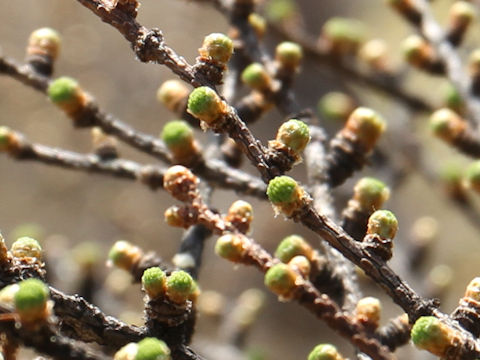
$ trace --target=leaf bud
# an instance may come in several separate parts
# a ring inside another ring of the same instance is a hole
[[[68,77],[61,77],[52,81],[51,81],[48,87],[47,92],[49,99],[63,110],[69,115],[73,115],[82,109],[86,105],[87,97],[75,79]]]
[[[15,309],[19,315],[22,322],[29,323],[34,323],[40,320],[45,320],[49,315],[48,307],[49,293],[48,287],[40,280],[31,278],[20,282],[19,287],[14,296]]]
[[[390,195],[390,191],[388,187],[381,181],[377,179],[369,177],[364,177],[357,182],[354,188],[354,199],[357,201],[361,208],[367,211],[373,211],[380,208],[383,204],[388,199]]]
[[[41,261],[43,256],[43,251],[38,241],[32,238],[28,237],[21,237],[14,242],[11,247],[11,252],[14,257],[22,259],[27,258],[35,258],[39,261]]]
[[[275,255],[278,259],[284,263],[288,263],[293,257],[300,255],[304,256],[310,260],[313,258],[314,251],[310,244],[304,240],[304,238],[298,235],[291,235],[284,238],[280,243],[275,251]]]
[[[282,212],[287,216],[291,216],[294,212],[302,207],[307,199],[305,192],[301,186],[292,178],[288,176],[277,176],[268,183],[267,190],[267,195],[270,201],[276,210]]]
[[[304,150],[310,140],[310,131],[308,125],[302,121],[295,119],[291,119],[281,125],[278,131],[276,136],[276,140],[280,142],[298,154]]]
[[[260,91],[264,91],[268,90],[271,86],[271,78],[267,72],[267,71],[263,65],[259,63],[252,63],[245,68],[241,74],[241,78],[244,83],[251,88]]]
[[[199,53],[202,59],[203,60],[208,62],[211,61],[224,65],[228,62],[232,55],[234,49],[232,40],[227,36],[223,34],[219,33],[212,33],[204,38],[202,46],[199,50]]]
[[[188,202],[193,200],[198,194],[198,185],[199,181],[197,177],[187,168],[178,164],[167,169],[164,175],[163,185],[164,189],[168,191],[172,196],[181,201]]]
[[[450,143],[457,139],[460,134],[464,132],[467,126],[466,123],[460,116],[450,109],[444,108],[434,112],[430,117],[430,127],[434,135],[447,142]]]
[[[233,262],[241,262],[244,258],[246,251],[246,246],[245,239],[242,235],[238,234],[226,234],[218,238],[215,247],[215,253],[219,256]]]
[[[299,276],[292,267],[284,263],[280,263],[272,266],[266,273],[264,281],[266,286],[273,292],[278,295],[284,297],[289,297],[292,293],[296,286],[296,281]]]
[[[355,103],[351,96],[341,92],[329,92],[322,97],[319,101],[317,106],[318,112],[324,116],[329,119],[338,120],[345,120],[352,113],[355,108]]]
[[[264,37],[266,30],[267,24],[265,18],[260,15],[257,13],[251,13],[248,17],[248,22],[250,25],[254,30],[258,38],[261,39]]]
[[[161,103],[168,109],[173,112],[177,113],[182,111],[190,92],[189,87],[183,82],[179,80],[166,80],[158,89],[156,95],[157,100]]]
[[[349,117],[345,126],[345,131],[352,133],[355,137],[364,147],[367,152],[372,150],[378,140],[385,130],[386,126],[385,120],[375,111],[369,108],[363,107],[359,107],[352,112]]]
[[[189,124],[182,120],[175,120],[167,123],[162,130],[161,137],[169,149],[172,153],[175,160],[181,163],[188,163],[198,154],[199,150],[194,138],[193,130]]]
[[[225,220],[233,224],[237,229],[243,233],[248,232],[251,223],[253,219],[253,208],[250,203],[242,200],[237,200],[231,205],[225,218]]]
[[[385,210],[376,210],[370,217],[368,221],[367,232],[369,234],[377,234],[380,238],[385,239],[393,239],[395,236],[398,229],[398,222],[395,216],[391,211]]]
[[[360,45],[364,42],[365,36],[365,29],[364,24],[356,20],[347,18],[337,17],[332,17],[322,26],[322,36],[327,41],[331,51],[338,54],[348,54],[355,53]]]
[[[363,325],[368,327],[374,330],[378,328],[381,314],[381,304],[379,299],[372,297],[366,297],[359,300],[356,306],[355,315],[356,320]]]
[[[157,298],[161,296],[165,293],[166,277],[165,272],[161,268],[157,267],[152,267],[145,270],[142,276],[141,280],[143,288],[149,297],[153,299]]]
[[[312,350],[308,356],[308,360],[344,360],[344,357],[341,356],[336,347],[330,344],[319,344]]]
[[[297,270],[304,278],[308,278],[309,275],[311,270],[311,265],[309,260],[305,256],[301,255],[298,255],[291,258],[291,260],[287,262],[289,266]]]
[[[110,250],[108,256],[110,263],[117,267],[125,270],[130,271],[135,264],[137,264],[143,255],[143,251],[139,247],[135,246],[127,241],[121,240],[115,243]]]
[[[275,58],[280,67],[288,69],[294,70],[298,68],[303,57],[303,51],[300,45],[296,43],[292,42],[283,42],[276,46],[275,54]]]
[[[195,290],[195,282],[191,276],[186,272],[181,270],[172,272],[170,276],[167,278],[166,285],[166,295],[168,299],[177,304],[184,304],[189,298]]]
[[[446,354],[447,349],[451,346],[454,339],[453,330],[443,323],[437,318],[433,316],[422,316],[414,324],[411,331],[411,338],[416,347],[420,349],[426,350],[437,356],[442,357]]]
[[[227,110],[227,106],[212,88],[204,86],[194,89],[190,94],[188,100],[187,111],[192,115],[202,121],[208,126],[214,126],[225,114]]]
[[[49,57],[53,60],[55,60],[59,54],[61,43],[60,35],[52,28],[45,27],[36,30],[31,33],[28,42],[27,51],[27,55],[40,55]]]
[[[472,189],[477,192],[480,193],[480,161],[476,161],[471,164],[468,167],[465,174],[465,183],[468,188]]]

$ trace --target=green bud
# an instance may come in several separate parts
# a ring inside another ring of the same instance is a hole
[[[475,50],[471,52],[470,56],[468,61],[469,71],[472,76],[478,76],[480,73],[480,49],[475,49]]]
[[[480,277],[476,277],[469,283],[466,289],[465,296],[467,298],[480,302]],[[1,291],[0,294],[1,296]]]
[[[150,298],[154,299],[164,294],[165,290],[166,280],[166,276],[164,272],[161,268],[157,267],[152,267],[145,270],[142,276],[142,283],[143,287],[147,293]]]
[[[327,118],[337,120],[342,120],[347,118],[351,114],[354,109],[354,102],[352,98],[348,95],[341,92],[329,92],[322,97],[319,101],[317,107],[319,114],[323,115]]]
[[[460,116],[450,109],[444,108],[434,112],[430,117],[430,127],[435,136],[439,137],[445,141],[450,142],[454,140],[459,134],[465,130],[466,126],[465,122]]]
[[[11,252],[14,257],[19,258],[36,258],[41,261],[43,255],[42,248],[37,240],[29,237],[21,237],[14,242],[11,247]]]
[[[248,21],[250,25],[254,30],[256,33],[258,38],[263,38],[266,30],[267,24],[265,18],[264,18],[260,15],[256,13],[251,13],[248,17]]]
[[[385,130],[386,126],[385,120],[378,113],[371,109],[363,107],[359,107],[353,111],[349,117],[345,126],[347,129],[355,134],[360,142],[366,147],[367,151],[371,150],[375,145],[379,138]]]
[[[413,342],[418,348],[426,350],[438,356],[444,356],[447,349],[451,343],[451,330],[437,318],[432,316],[423,316],[416,321],[411,331],[411,337]]]
[[[275,59],[280,63],[282,67],[295,69],[299,66],[301,61],[303,57],[303,52],[301,46],[296,43],[292,42],[281,42],[276,48]]]
[[[72,78],[68,77],[61,77],[54,80],[49,84],[47,91],[49,97],[51,101],[57,104],[73,101],[79,95],[80,89],[78,82]]]
[[[277,133],[276,140],[282,143],[293,150],[294,152],[298,153],[303,151],[310,140],[310,133],[308,125],[303,122],[296,119],[292,119],[282,124]]]
[[[334,346],[330,344],[321,344],[319,345],[318,345],[312,350],[308,356],[308,360],[343,360],[343,358],[339,353],[335,346]]]
[[[267,4],[265,12],[267,17],[273,21],[278,22],[286,20],[294,16],[297,11],[297,7],[296,3],[292,0],[270,0]]]
[[[452,5],[450,9],[450,18],[453,26],[466,26],[474,20],[476,16],[476,11],[474,5],[473,5],[467,1],[455,1]]]
[[[28,54],[39,54],[51,56],[54,59],[56,59],[58,55],[61,43],[61,40],[58,32],[51,28],[46,27],[38,29],[31,33],[28,43]]]
[[[468,167],[465,174],[465,179],[467,186],[474,190],[478,192],[480,192],[480,161],[476,161],[469,165]]]
[[[292,292],[296,285],[296,280],[298,276],[292,268],[286,264],[281,263],[273,266],[266,272],[264,281],[266,286],[273,292],[279,295],[284,296],[288,296]]]
[[[122,240],[116,242],[112,247],[109,252],[108,256],[109,260],[113,265],[117,267],[125,270],[130,271],[133,265],[138,262],[143,254],[140,248],[133,245],[127,241]]]
[[[171,360],[170,354],[170,350],[166,343],[162,341],[155,338],[146,338],[138,342],[138,347],[136,355],[134,360]]]
[[[226,234],[218,238],[215,247],[215,253],[221,257],[234,262],[240,262],[243,258],[245,251],[243,245],[242,237],[239,235],[230,234]]]
[[[214,123],[217,119],[223,115],[225,111],[225,105],[221,99],[213,89],[205,86],[194,89],[189,96],[187,108],[188,112],[194,116],[210,125]]]
[[[373,211],[380,208],[383,204],[389,198],[390,192],[387,186],[381,181],[377,179],[369,177],[366,177],[359,180],[355,186],[354,191],[354,199],[360,204],[361,208],[367,211]]]
[[[212,33],[204,38],[203,44],[199,51],[200,55],[210,60],[212,60],[221,64],[226,64],[232,56],[234,48],[232,40],[227,36],[223,34],[219,33]]]
[[[297,191],[298,185],[296,181],[292,178],[288,176],[277,176],[269,182],[267,189],[267,195],[270,201],[274,204],[291,203],[297,200]]]
[[[8,127],[4,126],[0,126],[0,151],[4,151],[8,150],[9,147],[11,142],[12,134],[12,130]]]
[[[444,101],[446,105],[450,108],[455,109],[457,109],[461,108],[463,104],[463,100],[455,86],[454,87],[451,83],[447,83],[444,87]]]
[[[193,131],[189,124],[182,120],[175,120],[167,123],[164,127],[161,134],[162,139],[168,147],[176,147],[184,145],[187,146],[193,141]]]
[[[184,106],[184,100],[186,100],[190,92],[189,87],[183,82],[179,80],[166,80],[158,89],[156,95],[158,101],[167,107],[171,111],[181,111],[180,106]]]
[[[48,299],[49,299],[49,288],[40,280],[31,278],[31,279],[25,280],[19,283],[19,288],[14,297],[15,307],[23,322],[24,321],[31,322],[45,318],[46,312],[45,312]]]
[[[411,35],[404,40],[402,44],[402,50],[404,57],[409,63],[416,64],[420,64],[425,61],[430,57],[430,52],[428,43],[421,36],[417,35]]]
[[[248,86],[254,89],[261,91],[269,88],[271,80],[265,68],[262,64],[258,63],[252,63],[243,70],[241,77],[242,81]]]
[[[304,238],[298,235],[291,235],[284,238],[280,243],[275,251],[275,255],[278,259],[284,263],[288,263],[292,258],[298,255],[303,255],[308,259],[312,259],[313,254],[313,250],[311,246],[304,239]]]
[[[364,24],[356,20],[347,18],[337,17],[333,17],[328,20],[324,25],[322,31],[323,35],[332,42],[341,46],[349,46],[348,50],[353,47],[354,48],[361,44],[365,38],[365,29]]]
[[[186,302],[195,289],[195,283],[193,279],[187,272],[183,271],[175,271],[167,278],[166,287],[166,294],[169,299],[173,302],[178,304],[182,304]]]
[[[368,234],[376,234],[383,239],[393,239],[395,236],[398,229],[398,222],[395,216],[391,211],[385,210],[376,210],[370,217],[368,221]]]

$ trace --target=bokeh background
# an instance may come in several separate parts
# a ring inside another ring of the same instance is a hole
[[[40,239],[51,262],[53,284],[68,292],[76,292],[80,268],[75,261],[73,247],[87,240],[99,246],[97,276],[102,286],[95,300],[106,312],[136,323],[141,323],[142,297],[138,285],[133,292],[127,275],[104,267],[109,247],[118,239],[127,239],[146,249],[155,250],[168,261],[178,249],[182,231],[164,225],[163,211],[175,201],[162,191],[153,192],[141,184],[65,170],[29,162],[21,163],[0,155],[0,227],[9,244],[21,233],[35,233]],[[47,26],[57,29],[64,39],[55,74],[75,77],[96,98],[103,108],[142,131],[157,134],[173,116],[155,100],[155,92],[163,81],[174,77],[163,66],[141,63],[135,59],[129,45],[115,29],[103,23],[88,10],[73,0],[5,0],[0,2],[0,47],[4,55],[22,60],[29,34],[37,28]],[[400,232],[395,250],[399,254],[391,265],[421,292],[426,293],[429,272],[436,265],[445,265],[437,276],[442,281],[451,280],[442,302],[442,310],[449,312],[454,308],[466,285],[479,271],[480,239],[478,235],[478,219],[468,219],[450,203],[441,189],[413,172],[393,193],[386,207],[397,213],[400,223]],[[260,350],[267,359],[304,359],[316,343],[331,341],[350,355],[351,347],[295,303],[279,303],[274,295],[267,293],[265,307],[249,335],[248,348]],[[91,151],[89,130],[74,130],[70,121],[42,95],[4,76],[0,76],[0,123],[21,131],[32,141],[81,152]],[[159,0],[142,0],[138,20],[148,27],[158,27],[164,32],[167,43],[190,62],[194,61],[203,37],[212,32],[227,32],[228,26],[224,18],[208,6],[201,6],[191,1]],[[334,15],[353,17],[365,21],[371,37],[381,37],[389,42],[393,62],[401,63],[400,41],[412,30],[381,2],[376,0],[360,0],[314,1],[298,1],[308,29],[312,34],[318,34],[324,21]],[[388,144],[412,117],[404,108],[386,97],[353,84],[330,69],[307,59],[294,87],[301,105],[314,109],[320,96],[331,90],[343,90],[354,94],[361,103],[378,109],[387,119],[389,128],[382,142]],[[220,291],[231,305],[242,291],[251,287],[263,288],[263,278],[255,269],[237,267],[215,256],[213,250],[214,240],[207,243],[200,279],[201,289]],[[253,237],[273,252],[280,238],[292,233],[301,233],[313,243],[320,240],[299,226],[274,215],[268,203],[220,190],[214,192],[213,205],[224,211],[235,199],[244,198],[253,204],[255,211]],[[424,266],[416,273],[405,273],[402,242],[408,242],[412,224],[423,215],[437,219],[438,234]],[[469,162],[428,135],[425,115],[416,115],[411,123],[422,144],[421,156],[434,170],[451,161],[464,165]],[[440,106],[444,79],[434,79],[412,69],[407,87]],[[205,342],[221,342],[219,320],[200,314],[195,340],[200,351]],[[276,111],[252,126],[253,132],[263,140],[272,139],[282,117]],[[382,295],[376,287],[363,280],[365,295],[382,296],[385,310],[384,321],[401,310]],[[120,156],[154,164],[154,159],[120,145]],[[353,182],[349,181],[337,193],[340,210],[351,193]],[[441,21],[445,23],[448,1],[435,1],[435,9]],[[472,50],[479,42],[472,30],[462,51]],[[266,46],[271,50],[281,39],[267,35]],[[293,172],[299,179],[306,179],[302,165]],[[325,123],[331,133],[339,128],[340,124]],[[400,357],[412,356],[408,345]],[[33,358],[31,353],[22,351],[24,359]],[[376,175],[367,168],[360,175]],[[247,163],[243,169],[256,173]],[[199,139],[206,140],[205,134],[198,133]],[[422,353],[418,358],[430,358]],[[391,161],[398,161],[394,153]]]

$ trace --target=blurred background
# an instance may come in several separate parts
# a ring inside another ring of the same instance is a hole
[[[169,260],[179,247],[182,231],[165,225],[162,212],[176,201],[162,191],[153,192],[140,184],[102,176],[64,170],[30,162],[20,163],[2,155],[0,159],[1,187],[0,228],[10,245],[19,235],[34,234],[41,241],[50,265],[54,285],[69,293],[77,292],[82,265],[74,250],[79,243],[90,242],[98,245],[96,275],[102,288],[93,300],[107,313],[141,325],[142,295],[139,288],[133,292],[129,277],[119,270],[106,269],[105,263],[110,246],[117,240],[126,239]],[[17,0],[0,2],[0,47],[3,55],[23,61],[27,38],[34,29],[47,26],[58,30],[63,39],[61,54],[55,68],[55,76],[66,75],[76,78],[85,89],[95,96],[102,108],[145,133],[158,134],[166,122],[173,119],[173,115],[156,101],[155,93],[161,82],[173,78],[169,70],[159,65],[141,63],[135,59],[129,45],[115,29],[103,23],[88,10],[74,0]],[[480,217],[467,217],[450,202],[443,188],[414,172],[409,172],[407,178],[394,190],[386,207],[397,214],[400,225],[392,266],[422,294],[430,294],[435,286],[442,298],[442,310],[448,313],[454,309],[468,282],[479,273],[480,239],[478,235]],[[320,97],[330,91],[347,91],[362,104],[376,108],[388,121],[388,130],[382,141],[383,145],[395,143],[408,124],[421,141],[420,157],[437,173],[452,162],[464,168],[470,161],[443,145],[429,134],[424,115],[413,115],[389,98],[350,82],[332,70],[307,58],[294,85],[295,91],[302,106],[314,109]],[[279,303],[273,294],[265,292],[265,305],[249,335],[247,348],[264,355],[261,359],[305,359],[315,344],[330,341],[341,348],[347,356],[352,354],[351,347],[296,303]],[[0,76],[0,123],[22,132],[32,141],[81,152],[91,151],[90,131],[73,129],[70,120],[41,94],[7,77]],[[144,26],[161,28],[170,47],[193,63],[204,36],[212,32],[227,32],[228,25],[224,18],[206,4],[202,6],[191,1],[142,0],[138,19]],[[307,30],[313,35],[319,34],[322,24],[331,16],[353,17],[365,22],[370,38],[381,37],[389,43],[389,54],[394,63],[402,63],[400,41],[412,31],[391,9],[376,0],[346,0],[318,1],[298,0]],[[263,277],[255,269],[235,266],[215,256],[213,239],[207,242],[199,283],[203,291],[218,291],[225,297],[227,314],[240,293],[253,286],[263,290]],[[300,226],[275,215],[268,203],[217,189],[213,196],[213,205],[224,212],[235,199],[243,198],[251,202],[254,208],[253,237],[271,252],[284,236],[298,232],[314,244],[319,240]],[[412,226],[425,216],[424,225],[436,234],[425,263],[415,272],[405,270],[406,247],[412,236]],[[409,69],[406,87],[438,106],[442,106],[445,81]],[[206,344],[221,341],[221,321],[216,317],[200,313],[193,347],[201,353]],[[253,133],[264,141],[272,139],[282,118],[278,112],[274,111],[252,126]],[[402,311],[366,280],[362,280],[364,294],[382,298],[384,309],[383,322]],[[352,192],[353,179],[337,190],[337,205],[341,211]],[[155,163],[153,159],[120,145],[120,156],[146,163]],[[466,54],[479,43],[477,27],[471,31],[463,48]],[[444,24],[449,1],[433,2],[439,19]],[[320,119],[331,134],[341,128],[341,124]],[[271,51],[281,38],[266,36],[266,47]],[[294,170],[294,176],[305,180],[305,167],[301,165]],[[383,176],[367,168],[355,177],[368,175]],[[412,356],[409,344],[398,357]],[[391,161],[402,161],[401,157],[392,154]],[[31,352],[22,352],[25,359],[32,358]],[[247,163],[243,170],[256,173]],[[205,142],[206,136],[198,131],[198,138]],[[473,206],[478,206],[478,199],[473,198]],[[428,359],[428,355],[421,354],[418,358]]]

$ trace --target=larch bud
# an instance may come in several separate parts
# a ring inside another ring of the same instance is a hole
[[[371,109],[363,107],[359,107],[353,111],[349,117],[345,126],[345,131],[352,133],[361,144],[365,147],[366,151],[370,151],[375,145],[378,140],[385,130],[386,126],[385,120],[378,113]]]
[[[469,24],[475,19],[476,15],[476,11],[474,5],[466,1],[455,1],[450,8],[449,13],[450,28],[462,28],[464,32]]]
[[[161,137],[173,155],[175,161],[180,163],[189,164],[198,154],[199,148],[195,141],[193,130],[189,124],[182,120],[175,120],[167,123],[162,130]]]
[[[35,258],[39,261],[41,261],[43,256],[43,251],[38,241],[32,238],[28,237],[21,237],[14,242],[11,247],[11,251],[12,255],[16,258]]]
[[[234,49],[232,40],[227,36],[223,34],[219,33],[212,33],[204,38],[202,46],[199,50],[199,53],[204,61],[212,61],[224,65],[228,62],[232,55]]]
[[[345,120],[352,113],[355,108],[355,103],[352,97],[344,93],[340,92],[329,92],[322,97],[319,101],[317,106],[318,112],[327,118],[335,120]]]
[[[304,256],[310,260],[313,258],[314,251],[312,247],[304,239],[304,238],[298,235],[291,235],[284,238],[280,243],[277,248],[275,252],[275,256],[282,262],[287,263],[294,257],[300,255]]]
[[[454,338],[453,330],[441,322],[438,318],[431,316],[423,316],[416,321],[411,331],[411,338],[416,347],[426,350],[440,357],[444,356],[447,350],[451,345]]]
[[[336,347],[330,344],[319,344],[312,350],[308,356],[308,360],[343,360],[345,359],[341,356]]]
[[[447,142],[450,143],[456,139],[460,134],[464,132],[467,126],[466,123],[460,116],[450,109],[444,108],[434,112],[430,117],[430,127],[434,135]]]
[[[457,110],[461,109],[463,106],[463,100],[457,89],[453,84],[449,83],[447,83],[443,88],[443,96],[445,105],[450,108],[456,111]]]
[[[479,76],[480,74],[480,49],[476,49],[470,54],[468,62],[469,70],[470,75],[475,76]]]
[[[395,236],[398,229],[398,222],[395,216],[391,211],[385,210],[376,210],[370,217],[368,221],[368,227],[367,234],[376,234],[383,239],[393,239]]]
[[[143,274],[141,279],[143,288],[151,299],[157,298],[161,296],[165,293],[166,277],[165,272],[161,268],[157,267],[152,267],[145,270]]]
[[[137,351],[134,360],[171,360],[170,353],[171,353],[169,348],[165,342],[161,340],[154,338],[145,338],[138,343]]]
[[[297,12],[297,6],[294,0],[272,0],[267,3],[266,10],[266,14],[268,18],[275,22],[279,22],[288,20],[295,16]]]
[[[14,138],[14,132],[8,127],[4,126],[0,126],[0,151],[7,151],[11,148]]]
[[[14,296],[15,309],[19,315],[22,322],[29,323],[34,323],[40,320],[45,320],[49,314],[48,310],[49,290],[47,286],[40,280],[36,279],[28,279],[19,283],[19,287]]]
[[[354,198],[358,203],[362,209],[369,211],[375,210],[381,208],[382,204],[390,197],[390,192],[387,186],[381,181],[377,179],[369,177],[365,177],[358,181],[354,188]]]
[[[47,91],[50,100],[58,106],[68,114],[73,115],[79,111],[85,106],[87,99],[83,91],[75,79],[68,77],[61,77],[49,83]]]
[[[227,106],[213,89],[203,86],[193,90],[189,96],[187,108],[188,112],[200,120],[204,122],[209,126],[212,126],[219,121],[226,112]]]
[[[464,296],[471,299],[476,300],[474,301],[480,302],[480,277],[477,277],[472,280],[471,280],[466,289],[465,295]]]
[[[273,292],[278,295],[285,297],[289,297],[296,286],[296,281],[299,276],[290,266],[286,264],[281,263],[273,266],[266,272],[264,281],[266,286]]]
[[[357,20],[339,17],[332,17],[322,27],[322,37],[327,40],[331,51],[340,54],[355,53],[360,45],[365,40],[365,28],[363,24]]]
[[[430,46],[425,39],[418,35],[411,35],[404,40],[402,44],[403,52],[405,59],[411,64],[416,66],[421,67],[427,62],[428,62],[432,55],[432,50]]]
[[[221,257],[233,262],[242,262],[246,251],[246,247],[245,240],[243,236],[238,234],[226,234],[218,238],[215,247],[215,253]]]
[[[308,278],[309,275],[311,270],[311,264],[309,260],[305,256],[301,255],[297,255],[292,258],[288,261],[288,265],[291,267],[295,268],[304,278]]]
[[[366,42],[361,48],[359,54],[360,58],[373,69],[381,71],[387,71],[391,67],[388,61],[388,54],[389,52],[388,47],[385,41],[380,39],[373,39]]]
[[[303,51],[300,45],[296,43],[292,42],[281,42],[276,48],[275,54],[275,58],[278,63],[281,67],[294,70],[298,68],[303,57]]]
[[[50,57],[54,60],[56,59],[59,53],[61,42],[60,36],[57,31],[51,28],[45,27],[36,30],[32,32],[28,40],[27,55],[41,55]]]
[[[166,285],[166,295],[168,299],[177,304],[184,304],[189,298],[195,290],[195,283],[193,279],[187,272],[183,271],[175,271],[167,278]]]
[[[259,63],[252,63],[243,70],[241,77],[242,81],[248,86],[253,89],[260,91],[264,91],[269,89],[271,85],[271,78],[267,72],[267,71],[263,65]]]
[[[257,13],[251,13],[248,17],[248,22],[250,25],[254,30],[258,38],[261,39],[264,37],[267,25],[266,20],[262,16]]]
[[[179,80],[167,80],[159,87],[156,94],[157,100],[161,103],[168,109],[173,112],[178,112],[183,111],[183,106],[185,106],[186,101],[189,95],[190,91],[189,87],[183,82]]]
[[[306,194],[300,185],[292,178],[288,176],[277,176],[269,182],[267,189],[267,195],[274,208],[282,212],[287,216],[291,216],[295,211],[300,209],[304,204],[304,200],[307,200]]]
[[[143,255],[142,251],[139,247],[135,246],[127,241],[122,240],[116,242],[112,247],[109,252],[108,257],[110,263],[117,267],[125,270],[130,271],[135,264],[137,264],[140,259]]]
[[[304,150],[310,140],[310,133],[308,125],[302,121],[295,119],[291,119],[281,125],[277,133],[276,140],[280,142],[298,154]]]
[[[253,219],[253,208],[251,204],[245,201],[241,200],[237,200],[231,205],[225,218],[225,220],[231,222],[237,229],[243,233],[248,232],[251,223]]]
[[[379,299],[372,297],[366,297],[359,300],[356,306],[355,315],[356,320],[365,326],[369,327],[373,330],[377,328],[379,324],[381,312],[381,304]]]
[[[198,185],[199,181],[197,177],[187,168],[178,164],[167,169],[164,175],[164,179],[163,183],[164,189],[168,191],[172,196],[181,201],[187,202],[193,200],[198,194]]]
[[[0,290],[0,304],[4,305],[5,306],[14,306],[15,304],[15,295],[19,289],[19,285],[17,284],[12,284],[6,286]]]
[[[165,222],[170,226],[177,227],[188,228],[190,225],[184,218],[180,213],[181,208],[175,205],[166,209],[164,215]]]
[[[467,187],[472,189],[477,192],[480,193],[480,161],[474,161],[467,169],[465,175],[465,183]]]

